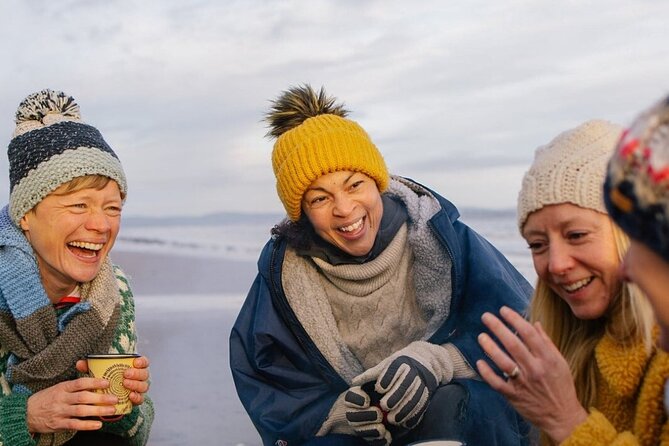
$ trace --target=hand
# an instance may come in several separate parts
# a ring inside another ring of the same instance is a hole
[[[141,405],[144,400],[144,394],[148,392],[149,386],[149,369],[148,371],[149,361],[147,357],[141,356],[133,360],[133,366],[124,371],[124,377],[123,386],[130,391],[129,398],[134,405]],[[77,370],[82,373],[88,373],[87,361],[83,360],[79,360],[76,364]]]
[[[488,312],[481,317],[483,322],[499,340],[511,356],[504,352],[492,338],[485,333],[481,333],[478,338],[480,345],[493,362],[506,373],[507,379],[500,378],[484,360],[477,361],[477,367],[482,378],[494,389],[502,393],[522,416],[548,434],[556,443],[560,443],[568,437],[578,425],[587,419],[588,414],[578,400],[572,376],[566,361],[538,322],[532,325],[511,309],[502,306],[500,313],[504,320],[518,333],[518,337],[499,319]]]
[[[354,386],[346,393],[344,401],[346,408],[346,419],[353,429],[357,436],[362,438],[369,443],[375,446],[383,446],[390,445],[392,441],[391,434],[387,430],[383,423],[384,415],[380,408],[372,405],[368,394],[362,390],[360,386]]]
[[[73,430],[80,431],[101,429],[102,421],[83,419],[89,417],[113,416],[115,412],[114,404],[119,400],[115,395],[95,393],[95,389],[103,389],[109,386],[109,382],[103,379],[86,377],[62,382],[37,392],[30,396],[27,401],[27,423],[29,432],[36,433],[52,433],[65,430]]]
[[[453,375],[453,365],[448,353],[442,346],[423,341],[415,341],[357,377],[353,381],[353,385],[359,385],[372,380],[376,380],[375,390],[384,395],[380,402],[381,409],[387,412],[387,422],[408,429],[412,429],[418,425],[422,418],[431,398],[439,384],[449,382]]]

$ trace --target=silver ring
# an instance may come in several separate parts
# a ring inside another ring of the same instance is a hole
[[[505,378],[509,379],[513,379],[517,378],[520,374],[520,370],[517,364],[510,373],[507,374],[505,371],[503,374]]]

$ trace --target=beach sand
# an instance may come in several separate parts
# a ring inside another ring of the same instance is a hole
[[[255,262],[229,260],[214,258],[206,259],[170,254],[123,252],[114,251],[111,255],[113,262],[121,266],[128,275],[135,295],[137,328],[139,336],[139,352],[149,357],[152,383],[149,393],[155,404],[156,414],[149,442],[151,446],[202,445],[260,446],[261,441],[237,396],[229,367],[228,340],[231,328],[256,271]]]

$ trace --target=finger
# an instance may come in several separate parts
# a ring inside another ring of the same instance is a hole
[[[87,390],[105,389],[105,388],[109,387],[109,381],[105,379],[99,378],[85,377],[81,377],[73,380],[65,381],[61,383],[65,392],[77,392]]]
[[[386,444],[384,443],[374,443],[377,441],[386,439],[386,430],[385,426],[381,423],[376,423],[374,424],[366,425],[355,430],[357,435],[361,437],[366,441],[375,444]]]
[[[382,399],[383,404],[389,409],[394,408],[400,401],[407,392],[410,387],[418,377],[416,370],[411,367],[407,364],[394,361],[385,374],[381,377],[377,383],[378,390],[386,394]]]
[[[76,363],[75,368],[81,373],[88,373],[88,365],[86,360],[78,360]]]
[[[129,395],[129,399],[132,403],[134,405],[141,405],[144,401],[144,397],[142,393],[135,392],[131,392]]]
[[[529,363],[534,358],[522,340],[515,334],[498,318],[490,313],[485,312],[482,317],[482,322],[490,329],[513,359],[515,363],[508,369],[503,368],[503,364],[498,364],[502,370],[509,371],[518,364],[522,368],[527,368]]]
[[[389,411],[398,410],[398,408],[410,404],[416,392],[425,386],[416,373],[412,370],[410,373],[406,374],[406,378],[390,389],[388,393],[382,398],[380,404],[382,409]]]
[[[148,358],[144,356],[140,356],[140,357],[134,359],[133,364],[133,368],[138,369],[145,369],[149,367],[149,360]]]
[[[349,389],[345,395],[344,400],[346,406],[354,408],[360,408],[365,409],[370,407],[370,398],[368,394],[362,390],[361,386],[354,386]]]
[[[346,418],[349,423],[353,426],[370,424],[377,423],[382,423],[383,419],[383,414],[381,410],[377,407],[374,406],[367,409],[359,410],[351,410],[346,412]]]
[[[532,354],[538,356],[545,350],[545,344],[534,326],[526,320],[519,314],[506,306],[505,306],[500,309],[500,314],[516,331],[524,343]]]
[[[149,378],[149,370],[147,369],[128,368],[124,371],[123,376],[128,379],[139,381],[147,381]]]
[[[482,379],[486,382],[495,390],[503,394],[504,395],[508,395],[510,384],[502,378],[483,360],[478,360],[476,363],[477,368]]]
[[[103,425],[102,421],[96,420],[92,420],[73,418],[71,418],[65,422],[62,427],[63,430],[86,431],[90,431],[97,430],[101,429]]]
[[[540,322],[538,321],[534,323],[534,326],[546,347],[547,353],[549,350],[553,352],[553,354],[557,354],[561,355],[561,354],[557,347],[550,338],[544,330]]]
[[[110,404],[78,404],[66,406],[64,412],[68,417],[82,419],[91,417],[110,416],[116,414],[115,402]]]
[[[123,385],[126,389],[140,393],[147,393],[149,388],[149,381],[140,381],[128,379],[123,379]]]
[[[70,406],[75,406],[79,405],[84,406],[91,406],[95,405],[102,406],[112,406],[118,402],[118,398],[116,395],[104,393],[99,393],[91,391],[79,391],[65,394],[61,401]]]
[[[507,353],[503,351],[491,337],[485,333],[481,333],[478,337],[479,344],[486,354],[499,369],[503,371],[509,372],[515,368],[517,364]]]
[[[428,403],[430,395],[426,386],[421,381],[417,381],[418,386],[410,392],[411,397],[409,401],[402,405],[400,405],[396,411],[389,413],[388,419],[391,423],[400,425],[411,428],[418,424]]]

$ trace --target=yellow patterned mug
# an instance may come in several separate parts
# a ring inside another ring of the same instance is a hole
[[[130,390],[123,386],[123,374],[126,369],[132,367],[134,359],[141,356],[137,354],[97,354],[86,356],[89,372],[92,377],[107,379],[109,382],[109,387],[102,389],[97,389],[97,393],[112,394],[118,396],[118,402],[115,406],[116,410],[115,415],[123,415],[131,412],[132,408],[132,403],[129,399]]]

